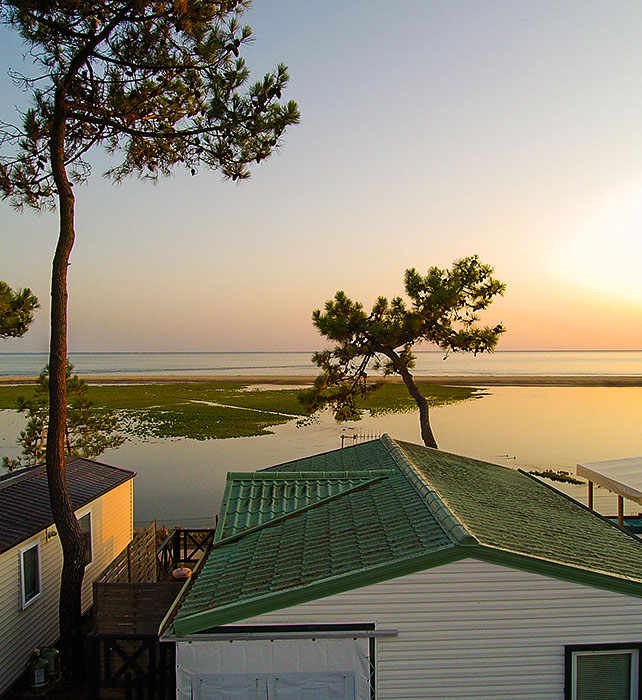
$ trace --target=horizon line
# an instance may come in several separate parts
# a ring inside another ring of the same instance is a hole
[[[70,350],[67,355],[80,354],[142,355],[157,354],[182,354],[186,355],[209,354],[312,354],[319,351],[315,350]],[[505,353],[515,353],[519,352],[531,353],[594,352],[615,352],[619,353],[632,352],[642,352],[642,348],[613,348],[609,349],[599,348],[549,348],[545,349],[529,348],[521,349],[501,349],[479,354],[483,355],[489,355]],[[0,355],[49,355],[49,350],[11,351],[0,351]],[[457,355],[470,355],[470,353],[452,351],[448,353],[444,350],[434,349],[436,350],[413,350],[414,353],[448,354]]]

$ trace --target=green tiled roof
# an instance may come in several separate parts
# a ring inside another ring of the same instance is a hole
[[[265,473],[228,473],[223,509],[219,519],[215,541],[229,537],[277,518],[371,483],[375,479],[388,475],[390,471],[379,470],[375,471],[331,472],[291,472]]]
[[[278,465],[257,473],[229,474],[217,540],[173,619],[173,632],[182,636],[273,610],[470,556],[636,595],[642,596],[642,543],[536,479],[515,470],[383,437],[374,441]]]
[[[398,441],[399,447],[424,480],[440,493],[450,511],[464,523],[480,543],[500,550],[525,554],[532,557],[642,581],[642,544],[638,539],[610,524],[574,500],[547,486],[537,479],[517,470]]]

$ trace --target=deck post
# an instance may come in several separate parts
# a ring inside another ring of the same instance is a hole
[[[622,495],[618,495],[618,525],[623,528],[624,522],[624,506],[623,502],[624,500]]]
[[[173,544],[173,562],[172,569],[178,568],[181,557],[181,531],[177,529],[173,532],[174,537]]]
[[[99,686],[98,684],[100,660],[99,655],[99,647],[100,643],[92,633],[87,636],[87,640],[89,648],[88,661],[89,659],[88,670],[88,694],[89,700],[98,700],[99,696]]]
[[[593,482],[589,480],[588,482],[587,480],[588,498],[588,508],[592,510],[593,510],[594,504],[594,486]]]

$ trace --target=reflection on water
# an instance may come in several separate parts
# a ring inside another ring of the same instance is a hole
[[[642,388],[544,387],[499,387],[490,389],[483,398],[432,410],[432,424],[440,448],[516,468],[533,469],[551,468],[572,471],[577,462],[619,458],[642,454]],[[344,427],[336,424],[329,416],[322,416],[318,422],[298,429],[294,421],[274,428],[274,434],[269,436],[204,441],[186,440],[161,440],[154,443],[129,442],[116,450],[110,450],[98,459],[138,471],[135,483],[135,520],[140,523],[155,517],[161,522],[201,525],[212,522],[222,499],[226,471],[250,471],[315,453],[339,448]],[[421,442],[416,413],[385,415],[347,424],[359,432],[379,434],[385,432],[402,440]],[[0,455],[17,455],[13,442],[25,419],[14,413],[0,411]],[[601,512],[616,513],[616,497],[601,488],[596,490],[596,506]],[[581,500],[585,500],[586,487],[562,485],[555,481],[555,486]],[[627,512],[638,512],[639,506],[627,502]]]

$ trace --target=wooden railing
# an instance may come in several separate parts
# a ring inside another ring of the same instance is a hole
[[[98,583],[148,582],[165,581],[174,569],[183,565],[194,565],[207,551],[213,541],[215,530],[210,528],[193,529],[179,528],[172,530],[160,546],[156,548],[156,521],[152,522],[137,533],[129,544],[111,563],[96,581]]]
[[[158,581],[163,581],[168,578],[173,570],[182,565],[195,564],[207,551],[213,541],[215,530],[206,528],[200,529],[187,529],[179,528],[172,531],[158,549],[157,554]]]
[[[126,700],[173,700],[176,694],[175,675],[175,644],[160,643],[157,635],[100,635],[90,634],[89,639],[89,664],[88,671],[90,700],[98,700],[101,696],[101,690],[107,691],[110,698],[114,696],[114,691],[119,691],[118,695]]]
[[[136,532],[133,538],[126,548],[111,562],[96,581],[98,583],[133,582],[157,582],[156,551],[156,521],[154,520],[143,529]]]

